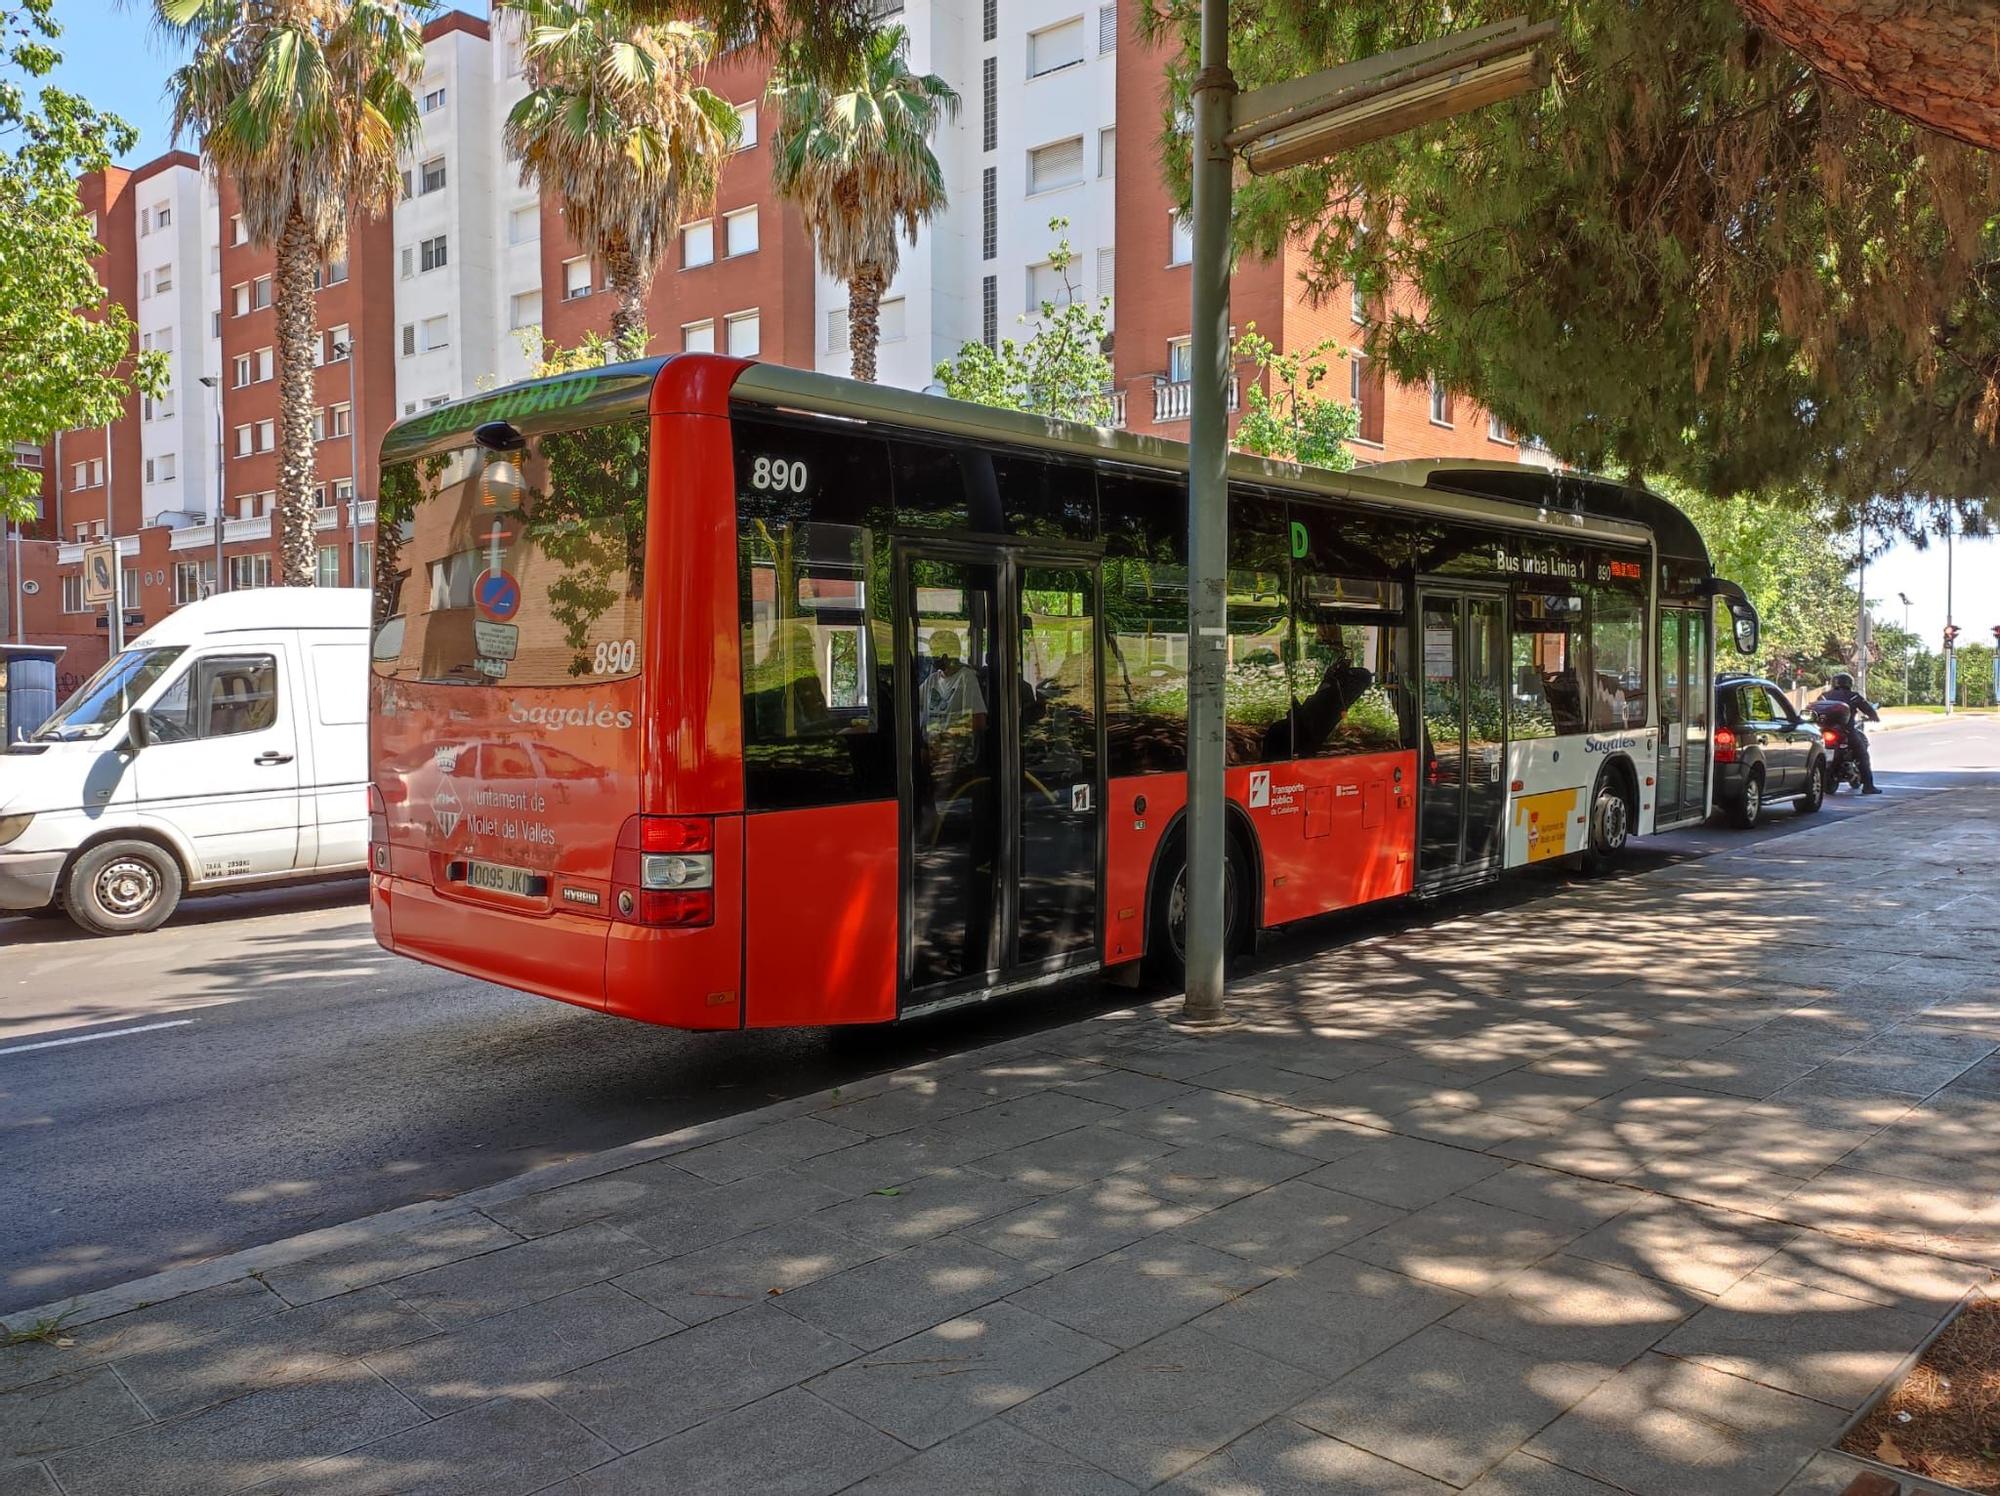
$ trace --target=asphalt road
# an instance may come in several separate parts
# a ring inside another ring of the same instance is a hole
[[[8,1209],[0,1215],[0,1313],[418,1200],[450,1195],[521,1171],[1132,1001],[1133,994],[1092,982],[888,1030],[685,1035],[591,1014],[392,958],[374,946],[356,881],[193,901],[164,928],[146,936],[88,941],[63,922],[0,920],[0,1157]],[[1636,844],[1632,870],[1787,836],[1821,819],[1890,811],[1903,796],[1948,788],[1970,772],[2000,779],[2000,720],[1964,718],[1896,729],[1877,738],[1877,764],[1889,794],[1863,801],[1842,794],[1816,819],[1778,807],[1754,833],[1714,826]],[[1539,872],[1429,910],[1412,905],[1327,918],[1274,936],[1259,960],[1283,960],[1470,907],[1506,908],[1548,897],[1562,876]]]

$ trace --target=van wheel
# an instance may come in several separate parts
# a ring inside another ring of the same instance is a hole
[[[1146,967],[1150,977],[1163,984],[1179,985],[1184,981],[1185,963],[1187,876],[1185,839],[1163,860],[1155,881],[1148,912]],[[1247,874],[1233,836],[1225,840],[1224,951],[1231,954],[1242,947],[1248,903]]]
[[[1595,876],[1609,872],[1623,857],[1633,829],[1632,810],[1618,780],[1607,772],[1598,780],[1591,803],[1587,827],[1587,844],[1581,859],[1581,868],[1586,875]]]
[[[62,903],[70,918],[86,932],[101,935],[137,933],[155,929],[171,915],[183,892],[183,881],[177,862],[169,853],[152,843],[131,840],[102,843],[87,850],[74,861],[65,883]]]

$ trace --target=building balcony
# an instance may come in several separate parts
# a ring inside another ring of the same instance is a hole
[[[1154,408],[1153,419],[1156,424],[1189,420],[1191,412],[1192,385],[1190,380],[1177,380],[1156,379],[1154,386]],[[1240,386],[1238,378],[1233,375],[1229,378],[1226,409],[1233,414],[1239,407]]]
[[[1127,395],[1124,389],[1113,389],[1109,394],[1112,409],[1109,424],[1113,429],[1124,429],[1127,425]]]

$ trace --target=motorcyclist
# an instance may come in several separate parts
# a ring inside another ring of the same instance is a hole
[[[1855,689],[1852,675],[1844,671],[1834,674],[1831,685],[1822,693],[1821,699],[1847,705],[1853,714],[1849,728],[1849,734],[1856,765],[1862,780],[1862,794],[1867,795],[1882,793],[1873,778],[1869,741],[1861,726],[1861,718],[1880,723],[1880,717],[1876,707]]]

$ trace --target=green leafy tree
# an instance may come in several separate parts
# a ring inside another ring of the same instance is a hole
[[[1550,88],[1240,187],[1234,226],[1239,248],[1266,255],[1299,245],[1313,289],[1409,284],[1418,295],[1372,330],[1369,351],[1405,380],[1434,374],[1582,468],[1678,476],[1705,493],[1778,495],[1808,506],[1829,495],[1843,523],[1865,502],[1877,521],[1916,531],[1936,521],[1939,503],[1980,509],[2000,487],[2000,158],[1930,132],[1829,82],[1797,55],[1747,24],[1731,0],[1565,0],[1543,9],[1559,26]],[[1238,0],[1231,18],[1238,83],[1248,88],[1491,22],[1518,11],[1512,0],[1353,0]],[[1189,142],[1180,124],[1194,54],[1180,56],[1162,102],[1163,151],[1185,204]],[[1155,37],[1187,41],[1197,0],[1154,0],[1144,23]]]
[[[1350,470],[1354,460],[1346,444],[1358,434],[1360,416],[1352,403],[1329,398],[1322,391],[1337,360],[1347,357],[1346,350],[1332,339],[1291,353],[1282,353],[1250,323],[1234,345],[1235,358],[1253,363],[1269,384],[1268,393],[1261,381],[1250,385],[1244,396],[1244,409],[1235,437],[1235,445],[1246,452],[1338,471]]]
[[[538,186],[559,199],[569,233],[603,268],[616,301],[611,320],[612,341],[636,358],[647,343],[647,303],[653,281],[686,216],[700,216],[712,207],[720,164],[741,133],[741,121],[731,104],[697,81],[716,49],[713,34],[682,20],[642,21],[619,0],[577,6],[568,0],[502,0],[526,28],[523,61],[530,90],[509,113],[502,136],[520,165],[523,186]]]
[[[157,24],[190,57],[166,83],[176,138],[192,136],[236,191],[248,240],[275,253],[273,297],[279,401],[277,424],[279,560],[283,583],[296,587],[316,584],[315,413],[316,276],[323,261],[344,252],[351,216],[387,210],[397,198],[400,153],[417,138],[418,113],[412,90],[424,69],[423,37],[399,0],[153,0]]]
[[[888,26],[869,34],[857,56],[832,72],[787,55],[768,86],[779,117],[772,144],[774,184],[779,195],[797,206],[825,272],[847,286],[852,377],[872,382],[876,376],[880,299],[900,264],[899,234],[914,245],[918,228],[948,206],[942,170],[929,144],[940,123],[956,117],[960,98],[938,75],[912,73],[907,60],[907,36],[902,27]]]
[[[994,348],[980,341],[965,342],[954,359],[938,363],[934,375],[948,396],[987,405],[1102,426],[1112,423],[1113,365],[1104,352],[1109,334],[1106,301],[1083,296],[1075,276],[1077,258],[1067,238],[1068,219],[1057,217],[1048,225],[1057,240],[1047,262],[1062,282],[1062,300],[1043,300],[1038,309],[1038,328],[1023,342],[1003,338]]]
[[[18,465],[15,444],[39,447],[56,431],[99,426],[122,416],[132,389],[157,394],[165,387],[166,359],[155,352],[132,357],[133,324],[121,306],[107,297],[91,263],[100,250],[74,188],[77,176],[107,167],[115,155],[132,150],[137,135],[125,122],[64,91],[45,87],[34,105],[27,98],[29,82],[46,77],[60,60],[52,0],[27,0],[19,6],[0,7],[0,515],[23,521],[33,518],[42,472]]]

